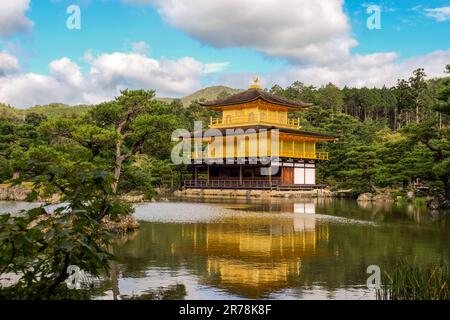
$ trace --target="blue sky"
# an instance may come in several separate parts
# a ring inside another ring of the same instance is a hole
[[[233,48],[216,49],[188,36],[184,32],[169,25],[162,20],[154,6],[127,5],[118,0],[104,1],[99,0],[85,1],[59,1],[41,0],[38,4],[34,5],[27,16],[36,23],[32,34],[18,37],[18,41],[29,51],[29,67],[32,71],[46,73],[49,61],[65,56],[75,59],[83,56],[86,51],[107,52],[130,50],[132,42],[145,41],[152,47],[151,54],[155,57],[179,58],[187,55],[192,56],[204,62],[230,61],[228,71],[243,72],[265,72],[275,70],[287,63],[281,59],[274,58],[269,59],[256,51],[247,49]],[[345,11],[350,19],[353,33],[359,44],[352,52],[365,54],[380,51],[399,51],[402,58],[425,54],[434,50],[450,48],[450,20],[446,22],[437,22],[424,14],[422,10],[414,9],[418,6],[423,6],[424,1],[406,0],[394,1],[366,2],[353,0],[345,2]],[[382,9],[382,30],[367,30],[365,8],[366,4],[379,4]],[[82,17],[82,30],[67,30],[66,25],[67,16],[66,7],[75,3],[80,5]],[[450,1],[430,0],[424,8],[430,8],[450,6]]]
[[[352,1],[345,2],[345,9],[351,20],[352,29],[359,42],[359,46],[354,49],[353,52],[364,53],[369,53],[377,51],[395,51],[400,52],[403,58],[425,54],[437,50],[450,48],[450,20],[445,22],[438,22],[433,18],[426,15],[426,8],[440,8],[450,6],[450,1],[434,0],[423,1],[411,0],[401,0],[397,1],[376,1],[372,2]],[[379,4],[382,10],[382,28],[376,31],[370,30],[366,27],[366,21],[365,4]]]
[[[14,104],[22,107],[57,100],[69,103],[97,102],[111,97],[120,89],[126,87],[141,87],[157,90],[159,95],[181,96],[207,85],[223,84],[235,87],[244,87],[258,74],[268,88],[275,83],[287,85],[296,80],[319,86],[333,80],[337,85],[370,86],[391,85],[400,77],[407,75],[413,67],[424,66],[431,76],[441,76],[446,63],[450,63],[450,1],[436,0],[426,1],[357,1],[323,0],[320,5],[310,0],[226,0],[188,0],[135,0],[3,0],[12,11],[0,21],[0,86],[0,101]],[[381,6],[381,30],[369,30],[366,25],[367,18],[366,7],[372,4]],[[67,7],[72,4],[79,5],[81,12],[81,30],[69,30],[66,25]],[[33,90],[27,98],[19,97],[16,89],[21,86]],[[257,9],[251,2],[258,3]],[[95,86],[96,91],[88,91]]]
[[[151,56],[157,58],[165,57],[172,59],[176,59],[186,56],[192,56],[205,63],[211,62],[224,61],[230,62],[228,71],[259,72],[271,71],[285,64],[282,59],[266,59],[257,51],[235,48],[216,49],[188,36],[181,30],[172,27],[163,21],[154,6],[125,5],[120,0],[103,1],[99,0],[85,1],[50,1],[44,0],[33,6],[28,15],[35,24],[32,34],[18,36],[17,40],[27,51],[29,68],[33,71],[47,74],[49,61],[65,56],[77,59],[83,56],[87,51],[98,52],[130,51],[132,43],[142,41],[147,42],[151,48]],[[66,28],[66,20],[69,16],[66,12],[66,8],[72,3],[79,3],[81,10],[81,30],[70,30]]]

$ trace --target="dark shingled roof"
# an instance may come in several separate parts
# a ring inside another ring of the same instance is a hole
[[[256,100],[260,98],[268,102],[284,106],[291,108],[302,109],[311,106],[312,104],[301,102],[295,102],[284,98],[278,97],[260,89],[248,89],[248,90],[225,98],[214,101],[200,103],[200,105],[207,107],[217,107],[228,106],[245,103]]]

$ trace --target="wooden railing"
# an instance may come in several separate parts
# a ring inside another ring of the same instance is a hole
[[[261,113],[255,113],[255,114],[243,116],[228,116],[224,118],[210,118],[210,128],[221,128],[225,127],[238,125],[259,124],[279,125],[280,126],[295,128],[300,128],[300,118],[287,118],[283,116],[276,117],[278,116],[269,115]]]
[[[271,189],[276,188],[279,184],[277,180],[270,181],[268,180],[241,180],[243,181],[237,180],[203,180],[197,179],[199,180],[185,180],[183,184],[184,187],[189,188],[240,188],[244,189],[248,188],[259,189]]]
[[[303,159],[324,160],[329,160],[329,153],[320,151],[318,152],[298,152],[282,151],[277,154],[277,156],[287,158]],[[258,157],[257,152],[252,152],[244,154],[246,155],[241,155],[236,152],[235,151],[233,159],[240,158],[254,158]],[[225,152],[223,155],[220,155],[208,157],[210,159],[224,159],[228,156]],[[203,155],[200,153],[192,152],[192,159],[201,159]],[[267,157],[267,155],[260,154],[259,157]],[[272,156],[276,156],[275,152]]]
[[[290,190],[310,190],[319,188],[323,188],[326,186],[318,185],[286,185],[275,179],[271,180],[228,180],[207,180],[200,179],[196,180],[186,180],[182,183],[184,188],[209,189],[219,188],[220,189],[260,189],[285,191]]]
[[[279,155],[280,157],[293,158],[311,159],[322,160],[329,160],[329,153],[320,151],[321,152],[299,152],[282,151]]]

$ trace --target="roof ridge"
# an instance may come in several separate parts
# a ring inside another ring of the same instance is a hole
[[[287,107],[298,107],[305,108],[313,105],[309,103],[292,101],[286,98],[277,96],[266,91],[260,88],[249,88],[248,90],[220,99],[200,103],[200,105],[208,107],[217,107],[231,105],[235,105],[250,102],[260,98],[268,102],[276,104],[283,105]]]

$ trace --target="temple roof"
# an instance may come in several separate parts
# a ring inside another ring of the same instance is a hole
[[[327,140],[333,141],[338,139],[338,136],[333,135],[324,133],[313,132],[300,130],[290,129],[280,129],[275,127],[271,127],[271,129],[277,129],[282,133],[287,133],[305,136],[311,137],[320,138]]]
[[[251,88],[243,92],[221,99],[213,101],[208,102],[200,103],[200,105],[213,108],[218,107],[230,106],[235,105],[246,103],[259,99],[261,99],[271,103],[291,108],[298,109],[303,109],[308,107],[312,105],[312,104],[301,102],[296,102],[283,98],[273,95],[259,88]]]
[[[338,137],[334,135],[327,134],[300,130],[292,129],[288,129],[278,128],[273,126],[257,125],[259,126],[244,127],[240,129],[244,129],[252,128],[256,130],[265,129],[269,131],[273,130],[277,130],[281,133],[293,134],[293,135],[309,137],[313,138],[317,138],[320,140],[334,141],[338,139]],[[204,134],[209,132],[209,133],[214,135],[216,130],[221,131],[224,136],[225,136],[228,129],[225,128],[221,129],[210,129],[202,131],[200,136],[209,136],[208,134]],[[242,134],[237,131],[235,132],[227,133],[232,136]],[[190,137],[192,137],[197,133],[192,132]]]

